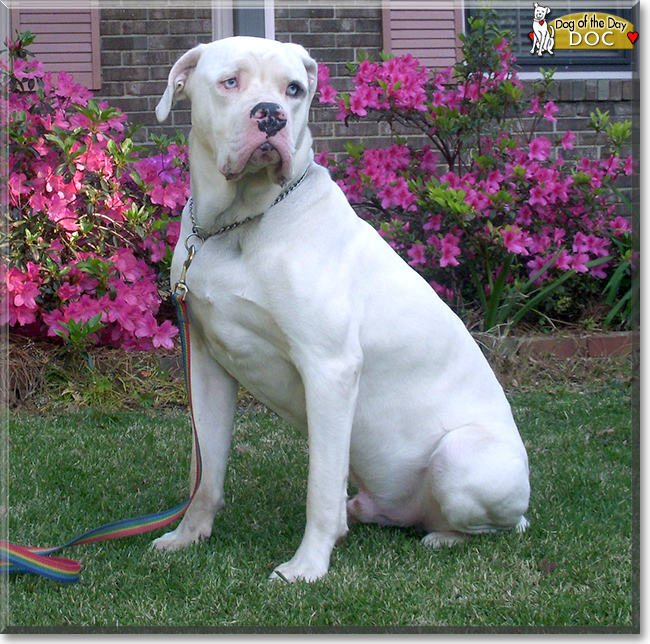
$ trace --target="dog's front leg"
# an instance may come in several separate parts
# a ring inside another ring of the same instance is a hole
[[[307,496],[306,527],[302,542],[292,559],[276,568],[270,579],[293,581],[300,579],[312,581],[325,575],[329,567],[330,555],[337,541],[344,537],[347,532],[347,520],[346,505],[351,430],[356,408],[361,361],[359,353],[352,353],[338,359],[327,360],[311,357],[309,366],[302,370],[306,396],[308,423],[309,467]]]
[[[206,351],[200,335],[191,329],[190,333],[191,359],[192,407],[197,432],[202,464],[202,478],[198,489],[179,526],[174,530],[155,540],[152,545],[161,550],[173,550],[209,539],[216,512],[224,507],[223,489],[237,400],[238,384]],[[191,486],[195,479],[195,460],[194,445],[192,463]]]

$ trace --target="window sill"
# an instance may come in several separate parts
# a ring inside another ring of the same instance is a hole
[[[556,71],[553,77],[556,80],[630,80],[635,78],[634,72],[629,71],[575,71],[571,72],[563,71]],[[524,71],[518,73],[519,80],[537,80],[542,78],[541,72]]]

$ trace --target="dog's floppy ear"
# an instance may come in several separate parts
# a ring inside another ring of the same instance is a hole
[[[314,96],[317,87],[318,73],[318,64],[307,52],[304,47],[295,43],[285,43],[285,45],[292,48],[299,53],[305,66],[308,76],[309,88],[308,86],[310,100]]]
[[[200,44],[187,52],[175,63],[170,72],[167,87],[155,110],[156,115],[158,122],[163,122],[168,116],[174,103],[181,98],[183,98],[183,90],[192,71],[196,66],[205,46],[204,44]]]

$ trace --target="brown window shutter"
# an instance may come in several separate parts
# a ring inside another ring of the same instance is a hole
[[[62,70],[74,75],[75,81],[95,90],[101,89],[101,75],[99,13],[99,9],[71,10],[57,10],[49,11],[44,8],[39,10],[27,9],[13,9],[11,17],[12,25],[11,33],[29,31],[36,35],[36,41],[28,48],[44,66],[45,70],[57,74]]]
[[[386,0],[383,9],[383,47],[385,52],[397,55],[403,55],[409,53],[419,59],[421,63],[432,69],[440,69],[453,65],[461,59],[461,42],[456,35],[464,30],[463,12],[458,3],[452,3],[447,0],[431,0],[422,3],[421,7],[416,3],[409,3],[405,6]]]

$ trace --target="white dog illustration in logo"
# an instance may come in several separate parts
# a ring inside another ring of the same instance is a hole
[[[533,38],[533,45],[530,53],[533,54],[537,44],[538,49],[538,56],[542,56],[543,52],[546,51],[552,55],[554,44],[554,29],[550,26],[546,20],[546,16],[551,10],[550,8],[541,6],[536,2],[534,2],[534,12],[533,31],[531,35]]]

